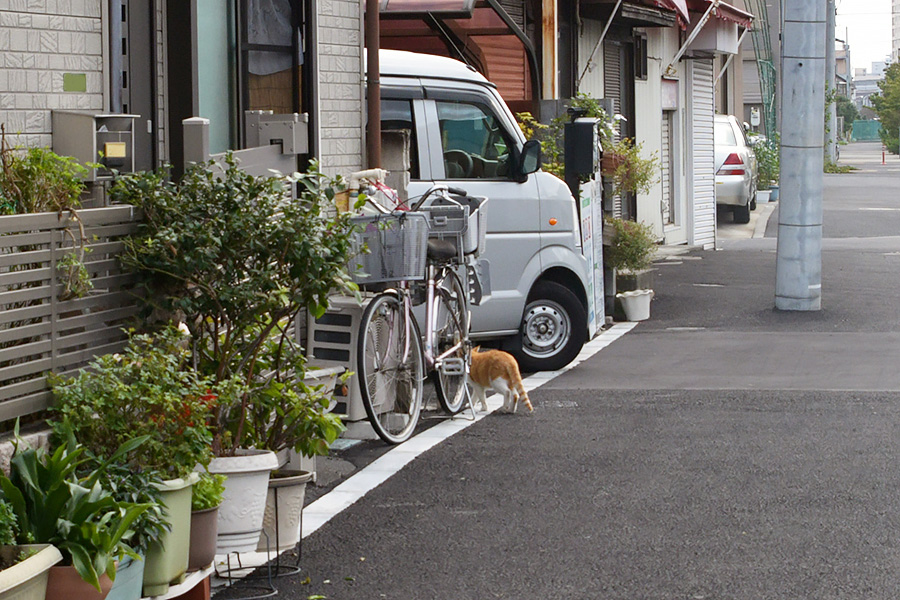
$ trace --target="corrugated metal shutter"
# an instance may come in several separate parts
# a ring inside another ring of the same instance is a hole
[[[672,141],[673,117],[674,111],[662,111],[662,118],[661,146],[660,161],[661,165],[662,199],[662,216],[664,225],[675,224],[675,211],[672,203],[674,196],[673,190],[674,180],[674,172],[672,162]]]
[[[696,59],[690,61],[690,88],[688,95],[690,106],[691,132],[691,189],[693,194],[692,213],[692,226],[688,236],[692,244],[701,246],[706,249],[715,248],[716,231],[715,175],[713,122],[714,118],[714,78],[713,61],[709,59]]]
[[[622,91],[621,87],[622,69],[620,48],[617,43],[607,40],[603,46],[604,59],[603,70],[604,98],[613,100],[614,113],[621,112]],[[613,201],[613,216],[617,218],[623,218],[623,204],[621,196],[614,196]],[[618,138],[619,130],[621,126],[620,123],[616,131],[616,138]]]
[[[484,57],[488,70],[487,77],[496,84],[501,95],[507,102],[514,101],[527,100],[531,99],[531,80],[526,52],[520,40],[511,34],[503,36],[478,36],[474,38]]]

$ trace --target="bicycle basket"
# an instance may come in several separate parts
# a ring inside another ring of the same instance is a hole
[[[484,252],[487,224],[487,198],[471,196],[464,197],[458,196],[456,200],[464,203],[463,207],[447,203],[439,199],[427,209],[429,225],[429,238],[450,240],[457,247],[458,261],[463,263],[465,255],[473,254],[477,255]]]
[[[424,280],[425,276],[425,266],[428,228],[425,215],[417,212],[405,212],[392,214],[354,217],[350,220],[357,226],[353,241],[354,256],[348,265],[351,277],[357,284],[364,285],[390,282]],[[364,253],[364,248],[368,248],[368,253]]]

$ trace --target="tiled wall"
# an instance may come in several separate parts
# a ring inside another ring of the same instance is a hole
[[[362,117],[364,108],[363,99],[362,69],[363,3],[356,0],[321,0],[317,3],[320,125],[320,158],[323,169],[330,174],[347,174],[362,168],[363,160],[364,137]]]
[[[9,144],[51,146],[51,108],[103,110],[103,35],[101,17],[101,0],[0,0],[0,123],[5,125]],[[84,91],[64,91],[64,79],[67,75],[75,81],[76,90],[80,87],[77,80],[84,76]]]

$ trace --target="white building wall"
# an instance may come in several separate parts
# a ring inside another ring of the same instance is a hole
[[[105,106],[104,87],[104,35],[105,3],[101,0],[0,0],[0,123],[4,124],[10,145],[51,146],[51,109],[84,109],[103,110]],[[85,75],[86,92],[66,92],[63,88],[64,74]]]
[[[665,65],[661,66],[659,57],[665,55],[664,49],[665,41],[660,33],[663,28],[648,28],[647,33],[648,57],[648,76],[646,80],[635,80],[635,142],[642,146],[642,153],[645,159],[651,156],[660,157],[662,143],[661,102],[661,70]],[[657,171],[657,182],[648,194],[638,194],[637,199],[637,221],[650,225],[659,239],[664,236],[661,206],[662,198],[662,188]]]
[[[363,66],[363,3],[351,0],[320,0],[316,3],[317,15],[317,39],[319,98],[319,156],[322,168],[326,173],[346,175],[363,168],[365,97]]]
[[[604,23],[600,21],[591,19],[582,19],[582,25],[581,34],[578,38],[578,55],[577,77],[585,73],[578,90],[594,98],[603,98],[603,47],[597,49],[586,72],[585,67],[602,32]]]

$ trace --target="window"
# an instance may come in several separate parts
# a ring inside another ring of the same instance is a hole
[[[300,112],[307,110],[303,95],[303,69],[305,65],[303,4],[302,0],[240,0],[241,14],[240,42],[242,86],[242,110],[271,110],[277,114]]]
[[[506,178],[510,173],[510,150],[512,146],[497,119],[490,111],[478,104],[459,101],[438,101],[437,106],[446,177],[452,179]]]
[[[737,141],[735,135],[730,123],[718,121],[714,123],[714,141],[716,146],[737,146]]]
[[[382,136],[385,132],[394,131],[407,131],[409,135],[410,146],[409,150],[410,168],[410,178],[414,180],[420,179],[416,136],[412,109],[410,100],[383,99],[381,103],[381,124]]]
[[[635,78],[638,80],[648,80],[648,42],[646,33],[637,33],[634,38],[634,64]]]

